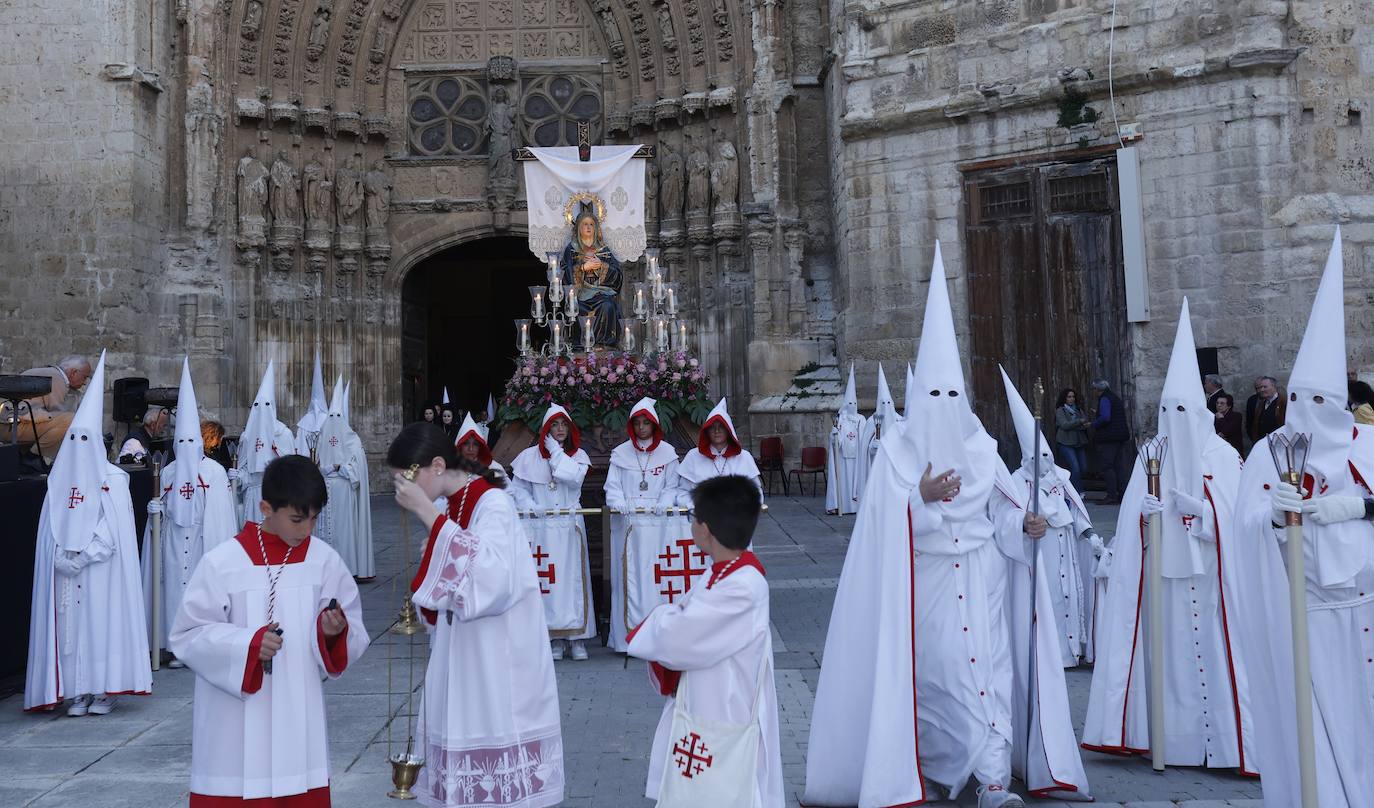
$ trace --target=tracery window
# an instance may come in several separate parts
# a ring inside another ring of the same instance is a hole
[[[474,78],[458,76],[422,78],[410,84],[407,117],[411,154],[418,156],[481,155],[486,153],[485,126],[488,104],[484,82]]]
[[[602,108],[599,88],[588,79],[575,74],[531,77],[524,82],[520,103],[521,111],[521,132],[524,143],[535,146],[577,146],[577,120],[591,121],[591,142],[600,144],[602,135]]]

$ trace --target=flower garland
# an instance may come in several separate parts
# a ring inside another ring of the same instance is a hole
[[[569,359],[534,356],[517,360],[516,369],[504,391],[498,413],[500,422],[523,422],[537,433],[546,408],[555,401],[566,407],[579,427],[585,429],[599,424],[610,430],[622,429],[627,422],[630,408],[645,396],[657,399],[661,415],[671,419],[684,415],[698,423],[708,415],[712,405],[708,395],[708,378],[697,359],[683,352],[641,356],[617,352]]]

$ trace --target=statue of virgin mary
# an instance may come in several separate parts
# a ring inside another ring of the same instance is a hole
[[[594,315],[595,346],[617,347],[619,343],[620,306],[618,299],[623,279],[621,263],[603,241],[600,223],[590,205],[583,204],[573,222],[573,231],[560,259],[560,269],[564,283],[573,286],[577,291],[579,315]]]

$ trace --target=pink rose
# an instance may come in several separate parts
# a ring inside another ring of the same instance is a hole
[[[641,362],[637,365],[636,370],[641,373],[646,372],[647,368],[645,364]]]
[[[599,368],[599,375],[605,377],[609,375],[610,369],[604,366]]]
[[[649,372],[649,382],[655,382],[658,380],[659,376],[657,372]]]
[[[537,388],[540,386],[540,382],[538,378],[533,378],[530,382],[530,388]]]
[[[625,378],[626,384],[635,384],[635,376],[632,374],[628,374]]]
[[[548,366],[540,367],[539,374],[541,376],[545,376],[549,375],[550,370]]]
[[[583,381],[589,384],[594,381],[594,376],[590,373],[585,373],[583,377]]]
[[[672,381],[677,382],[681,381],[682,377],[682,374],[676,372],[672,374]]]
[[[702,375],[699,371],[691,373],[691,377],[693,381],[699,381],[702,379]]]
[[[614,383],[618,381],[618,376],[615,372],[611,372],[607,378],[607,383]]]
[[[695,358],[691,358],[688,362],[689,366],[695,368],[699,366],[699,361]]]

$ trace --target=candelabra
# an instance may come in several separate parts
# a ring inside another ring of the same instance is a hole
[[[659,250],[650,248],[646,250],[646,280],[633,285],[632,311],[635,318],[645,327],[644,344],[646,352],[664,353],[670,350],[684,352],[688,350],[688,334],[686,321],[679,319],[678,284],[667,281],[667,269],[661,265]]]

